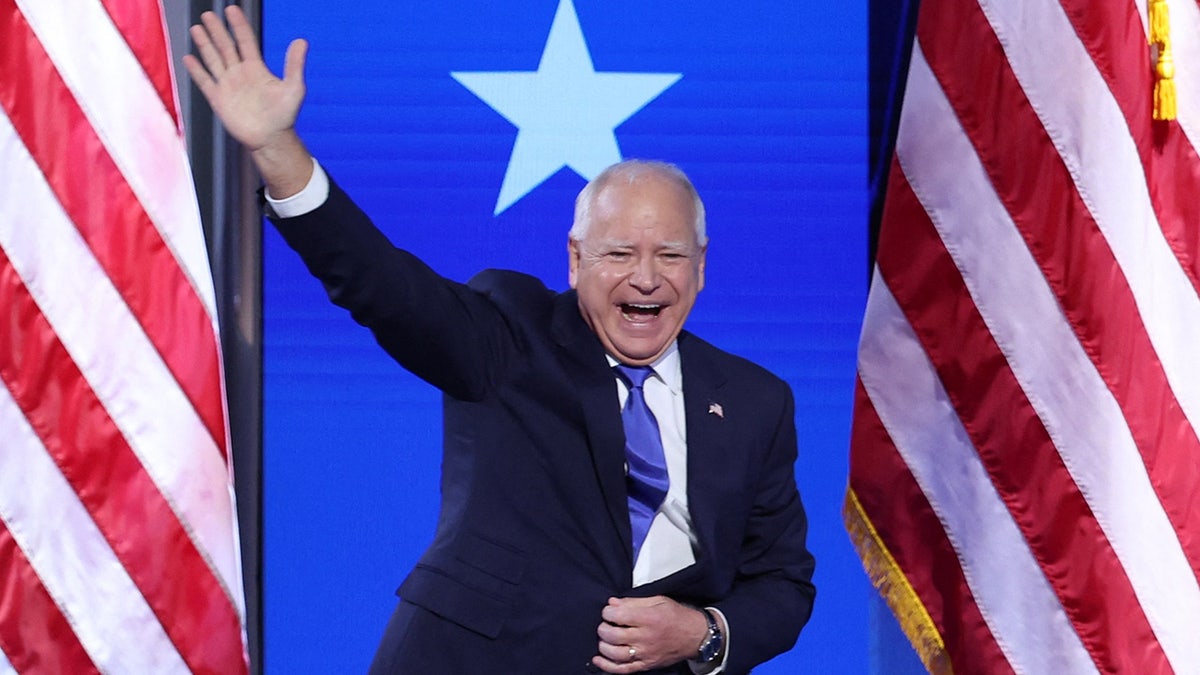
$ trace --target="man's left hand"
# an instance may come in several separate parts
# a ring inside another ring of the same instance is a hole
[[[670,665],[696,656],[699,645],[707,634],[707,622],[701,610],[678,603],[664,595],[646,598],[610,598],[601,615],[602,621],[597,631],[600,640],[598,654],[592,660],[593,664],[608,673],[634,673]]]

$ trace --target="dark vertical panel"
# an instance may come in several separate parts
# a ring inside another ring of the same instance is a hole
[[[215,284],[223,354],[233,456],[249,646],[252,673],[262,673],[262,475],[262,371],[261,216],[255,192],[259,182],[250,162],[238,145],[226,137],[205,100],[191,84],[180,58],[191,47],[186,32],[203,11],[222,8],[226,3],[212,0],[164,0],[194,180]],[[261,6],[258,0],[244,0],[241,5],[257,28],[261,23]]]
[[[869,158],[870,233],[868,247],[868,273],[873,267],[884,198],[903,96],[919,4],[919,0],[869,0]]]

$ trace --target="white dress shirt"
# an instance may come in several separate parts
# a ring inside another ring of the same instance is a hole
[[[694,563],[697,543],[688,507],[687,486],[687,444],[681,369],[678,348],[673,342],[667,352],[652,364],[654,374],[646,379],[643,389],[645,399],[658,424],[665,456],[669,480],[668,493],[652,521],[634,567],[633,585],[638,586],[664,578]],[[623,379],[614,375],[620,407],[624,407],[629,395],[629,389]],[[609,366],[616,366],[618,361],[608,355]]]

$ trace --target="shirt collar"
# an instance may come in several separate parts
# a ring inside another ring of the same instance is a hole
[[[677,341],[673,341],[663,355],[650,364],[659,380],[663,382],[674,395],[682,394],[682,378],[680,358]],[[610,367],[614,367],[621,362],[606,353],[606,357]]]

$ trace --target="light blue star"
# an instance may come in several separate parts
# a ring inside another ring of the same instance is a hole
[[[537,72],[455,72],[450,75],[516,126],[518,132],[494,212],[497,216],[565,166],[590,181],[606,167],[623,159],[613,130],[680,79],[681,74],[649,73],[596,72],[571,0],[560,0]]]

